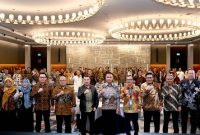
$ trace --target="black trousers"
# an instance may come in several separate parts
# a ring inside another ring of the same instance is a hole
[[[138,117],[138,113],[124,113],[126,124],[126,133],[127,135],[131,135],[130,130],[131,132],[132,126],[131,128],[130,122],[132,122],[134,127],[135,134],[137,134],[139,132]]]
[[[89,118],[90,130],[90,135],[94,134],[94,127],[95,113],[94,111],[90,112],[81,112],[81,133],[82,135],[86,135],[86,128],[87,122],[87,118]]]
[[[198,110],[197,117],[197,123],[199,124],[197,124],[199,131],[200,129],[200,110]]]
[[[50,110],[43,111],[39,110],[37,110],[36,113],[36,132],[40,132],[41,128],[41,124],[42,118],[43,115],[45,126],[45,132],[48,132],[46,133],[51,132],[50,127],[50,119],[49,121],[50,117]]]
[[[186,107],[182,107],[181,115],[182,121],[182,133],[186,133],[187,131],[187,127],[188,115],[190,112],[190,117],[191,131],[190,129],[191,134],[195,134],[196,133],[198,117],[197,118],[198,111],[196,110],[191,110],[191,109]]]
[[[154,130],[155,133],[159,133],[160,125],[160,111],[159,110],[157,111],[148,111],[144,110],[144,132],[150,132],[150,127],[151,119],[153,116],[154,125],[155,129]]]
[[[17,121],[18,125],[17,126],[18,131],[33,132],[33,115],[32,108],[27,108],[29,109],[22,108],[24,109],[21,109],[17,111],[18,113],[17,117]]]
[[[115,135],[117,131],[117,119],[116,110],[102,110],[102,115],[103,121],[102,125],[103,135]]]
[[[76,123],[77,129],[79,129],[80,131],[81,127],[81,121],[80,114],[76,114]]]
[[[17,123],[16,112],[14,111],[4,111],[0,113],[1,117],[0,122],[1,123],[0,126],[1,124],[0,130],[3,131],[17,131],[17,125],[16,127]]]
[[[163,133],[168,133],[168,126],[170,119],[171,114],[172,114],[172,118],[173,122],[174,133],[179,133],[178,118],[179,120],[179,112],[177,111],[164,111],[164,122],[163,129]]]
[[[64,119],[65,125],[65,133],[71,133],[71,120],[72,116],[70,115],[56,115],[57,127],[57,133],[62,133],[62,129],[63,121]]]

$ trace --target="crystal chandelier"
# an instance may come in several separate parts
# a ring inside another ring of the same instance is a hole
[[[194,8],[200,8],[200,0],[154,0],[154,1],[162,3],[168,5],[181,7]]]
[[[190,38],[195,37],[200,35],[200,24],[199,20],[198,22],[193,20],[177,18],[160,18],[156,17],[153,19],[144,18],[142,19],[136,19],[115,25],[109,29],[109,32],[113,38],[120,40],[131,41],[146,41],[150,42],[163,41],[176,41]]]
[[[52,15],[47,14],[39,15],[31,15],[28,13],[23,13],[23,15],[20,14],[15,11],[14,11],[11,13],[0,13],[0,22],[10,23],[17,24],[49,24],[66,23],[80,21],[88,18],[92,16],[97,13],[102,6],[103,6],[104,0],[94,0],[94,2],[91,7],[87,8],[88,9],[80,10],[75,12],[62,14]]]
[[[41,44],[45,44],[50,46],[53,45],[93,45],[100,44],[104,42],[105,38],[104,34],[100,32],[92,32],[88,30],[89,31],[83,30],[85,31],[79,31],[67,30],[65,31],[52,31],[40,32],[36,32],[32,37],[35,41],[36,42]]]

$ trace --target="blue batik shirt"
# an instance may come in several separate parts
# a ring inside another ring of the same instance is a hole
[[[183,80],[182,82],[181,80],[180,87],[182,94],[182,103],[183,107],[187,107],[191,109],[192,110],[197,110],[198,108],[198,92],[195,91],[195,88],[199,88],[199,84],[197,80],[193,80],[190,84],[189,80]]]

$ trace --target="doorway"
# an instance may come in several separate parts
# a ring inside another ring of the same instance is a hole
[[[31,69],[35,68],[40,71],[42,68],[47,68],[47,47],[31,47]]]
[[[177,46],[179,45],[175,46],[171,46],[171,68],[177,68],[175,69],[182,68],[182,70],[187,70],[187,47],[186,45],[182,46],[184,45]]]

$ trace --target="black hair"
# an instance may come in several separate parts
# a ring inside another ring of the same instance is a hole
[[[89,78],[91,77],[87,74],[84,74],[83,79],[85,77],[89,77]]]
[[[153,73],[149,72],[147,73],[146,73],[145,77],[149,75],[152,75],[153,77]]]
[[[39,74],[39,75],[44,74],[48,79],[48,76],[45,72],[41,71]]]
[[[113,73],[109,72],[106,72],[105,76],[108,74],[112,74],[110,75],[114,76]]]

